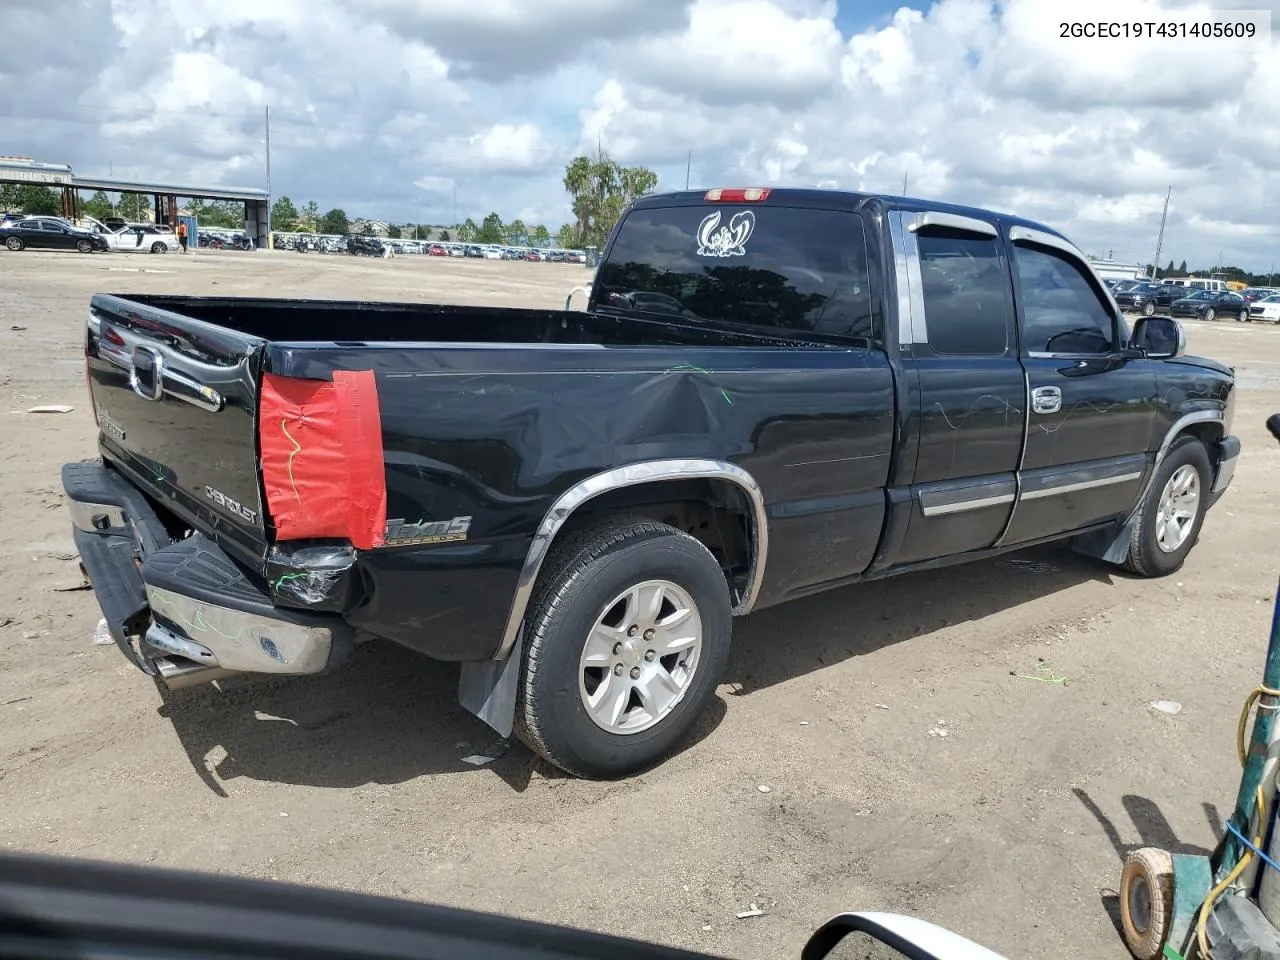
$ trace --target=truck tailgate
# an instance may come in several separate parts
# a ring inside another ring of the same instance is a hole
[[[263,339],[187,317],[147,302],[149,298],[98,294],[91,301],[86,342],[86,369],[104,456],[155,499],[246,563],[260,566],[267,544],[260,491],[255,428],[257,384]]]

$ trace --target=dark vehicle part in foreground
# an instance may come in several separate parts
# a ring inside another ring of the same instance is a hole
[[[77,544],[116,643],[138,667],[173,688],[241,673],[309,674],[335,667],[360,638],[386,638],[440,660],[461,662],[460,702],[505,737],[512,732],[565,771],[595,777],[626,775],[676,749],[713,696],[728,658],[732,617],[828,589],[1059,540],[1146,577],[1178,570],[1233,475],[1240,443],[1230,432],[1235,378],[1222,363],[1186,355],[1182,327],[1169,317],[1141,318],[1132,331],[1081,252],[1058,234],[1027,221],[976,209],[826,191],[719,190],[643,197],[621,219],[597,269],[585,312],[441,305],[98,295],[92,299],[85,350],[102,460],[63,468]]]
[[[1277,749],[1280,745],[1280,726],[1274,719],[1280,703],[1280,590],[1278,586],[1261,684],[1248,693],[1237,729],[1237,754],[1243,769],[1232,814],[1217,848],[1208,857],[1145,846],[1127,855],[1120,882],[1121,931],[1136,960],[1189,957],[1274,957],[1280,955],[1280,879],[1277,869],[1280,836],[1277,832]],[[1268,431],[1280,442],[1280,413],[1267,419]],[[1249,715],[1255,709],[1252,731],[1247,744],[1244,737]]]
[[[108,957],[164,957],[173,960],[207,960],[214,957],[258,960],[466,960],[713,960],[707,955],[582,930],[423,903],[317,887],[70,858],[0,853],[0,956],[25,960],[87,960]],[[800,960],[824,960],[828,955],[886,960],[1004,960],[999,955],[951,931],[910,916],[863,912],[838,914],[812,934],[800,952]]]

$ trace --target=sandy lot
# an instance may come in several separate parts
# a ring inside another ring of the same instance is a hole
[[[91,642],[99,613],[90,592],[59,592],[79,579],[58,475],[61,462],[94,456],[95,433],[79,358],[87,301],[93,291],[323,296],[555,306],[588,275],[582,266],[273,254],[112,255],[0,254],[0,511],[7,534],[0,546],[0,845],[30,851],[168,865],[335,886],[519,915],[745,958],[794,956],[812,928],[840,909],[885,909],[915,914],[956,929],[1015,959],[1051,956],[1127,957],[1114,923],[1121,854],[1144,843],[1197,852],[1213,846],[1233,801],[1238,773],[1232,743],[1240,702],[1259,677],[1280,557],[1280,450],[1262,429],[1265,416],[1280,409],[1280,327],[1190,323],[1191,349],[1238,365],[1241,387],[1235,427],[1245,446],[1234,487],[1209,517],[1200,544],[1179,575],[1140,582],[1058,549],[852,588],[766,611],[739,623],[728,679],[693,743],[662,767],[625,783],[599,784],[562,778],[518,746],[481,769],[460,759],[491,748],[494,738],[455,703],[456,671],[388,645],[364,646],[340,673],[323,678],[162,695],[113,648]],[[28,415],[37,403],[74,404],[68,415]],[[1176,717],[1149,708],[1157,698],[1184,704]],[[1037,682],[1037,666],[1067,683]],[[765,916],[734,919],[753,902]]]

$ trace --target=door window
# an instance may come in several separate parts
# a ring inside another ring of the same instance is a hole
[[[1109,305],[1073,258],[1048,249],[1020,245],[1015,248],[1016,273],[1021,297],[1023,344],[1029,353],[1104,355],[1114,350],[1116,343],[1115,318]]]
[[[938,230],[920,234],[917,239],[922,281],[922,289],[929,346],[934,354],[969,356],[1003,356],[1009,348],[1009,309],[1007,281],[999,259],[995,239],[957,231]]]

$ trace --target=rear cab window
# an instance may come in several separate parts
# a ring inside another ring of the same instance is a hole
[[[667,317],[683,322],[747,329],[767,335],[842,345],[868,346],[875,335],[866,240],[862,218],[855,212],[770,205],[766,203],[734,203],[638,208],[628,213],[597,273],[596,306]]]

